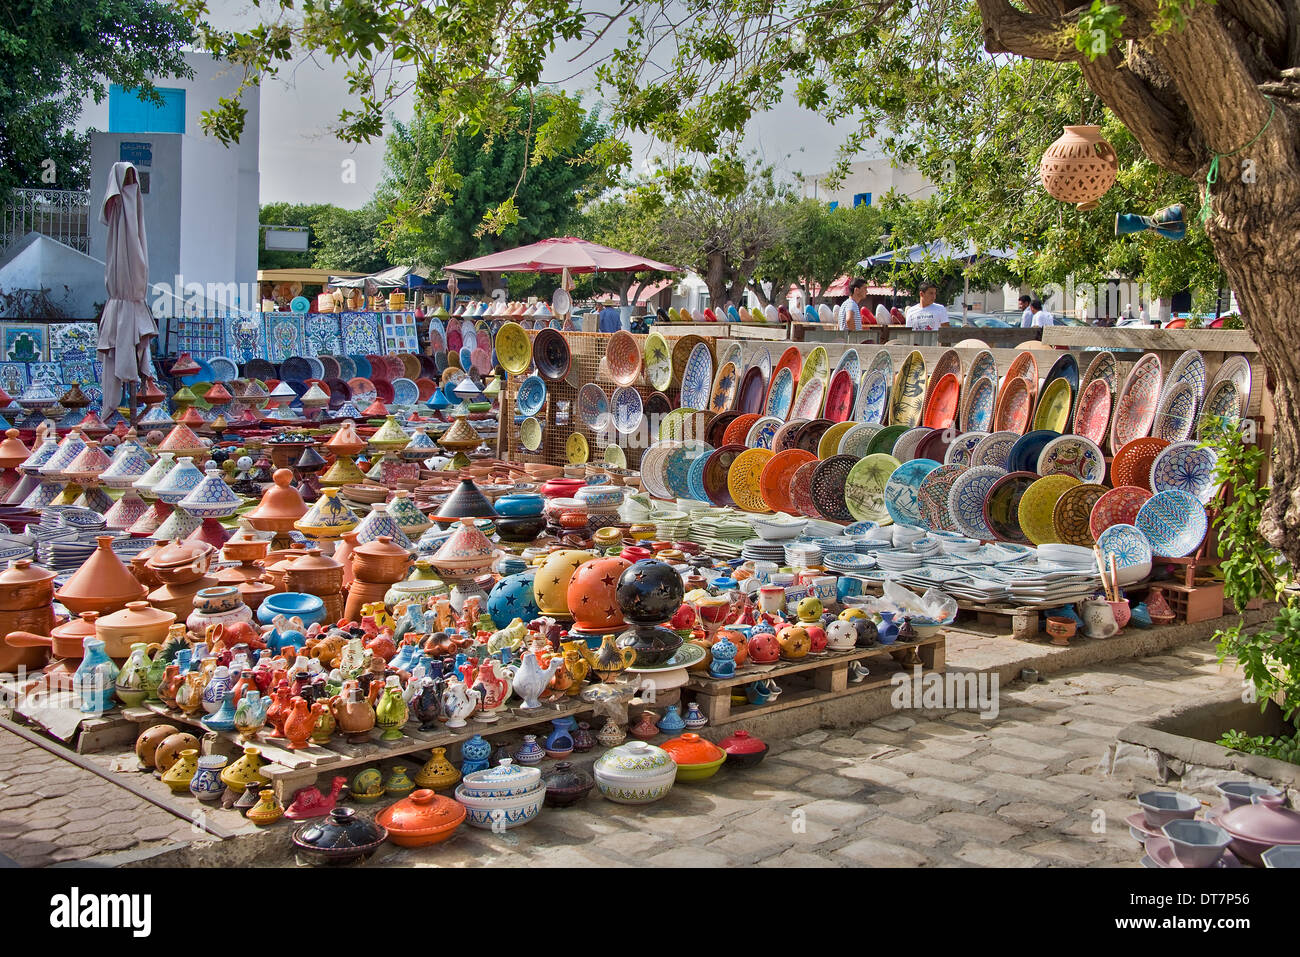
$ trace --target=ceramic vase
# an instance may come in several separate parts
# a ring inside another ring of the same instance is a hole
[[[72,676],[73,687],[80,700],[81,712],[100,714],[111,708],[119,669],[105,651],[105,642],[96,638],[88,637],[83,640],[83,660]]]
[[[224,666],[217,666],[214,671],[210,680],[203,690],[201,701],[203,710],[209,714],[214,714],[221,706],[232,683],[228,668]]]
[[[146,653],[146,645],[142,643],[132,644],[130,654],[120,670],[115,681],[115,695],[127,707],[140,707],[148,696],[146,677],[151,665]]]
[[[525,734],[521,747],[513,753],[514,760],[520,764],[527,765],[539,764],[546,756],[546,751],[537,741],[535,735]]]
[[[687,712],[684,718],[684,724],[686,728],[695,731],[707,725],[708,721],[696,702],[689,703]]]
[[[200,801],[211,803],[219,800],[226,789],[220,775],[227,762],[227,758],[221,755],[211,754],[197,758],[196,767],[188,786],[190,793]]]
[[[234,695],[233,690],[227,690],[218,709],[202,721],[203,726],[212,731],[227,731],[234,730],[236,709],[234,702]]]

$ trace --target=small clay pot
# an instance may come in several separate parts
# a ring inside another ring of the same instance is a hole
[[[1046,621],[1046,632],[1052,639],[1052,643],[1058,645],[1068,645],[1070,639],[1077,633],[1077,624],[1072,618],[1061,616],[1049,616]]]

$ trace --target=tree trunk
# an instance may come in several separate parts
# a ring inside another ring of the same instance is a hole
[[[719,253],[710,253],[707,259],[708,267],[704,279],[710,294],[711,304],[715,312],[724,307],[726,303],[729,289],[727,272],[723,256]]]

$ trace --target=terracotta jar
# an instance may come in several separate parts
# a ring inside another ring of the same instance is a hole
[[[25,633],[40,636],[49,635],[54,627],[54,615],[52,606],[54,573],[23,559],[11,562],[6,570],[0,573],[0,634]],[[13,672],[21,665],[30,669],[40,667],[45,662],[46,652],[40,644],[7,643],[0,646],[0,672]]]
[[[265,581],[259,580],[250,580],[240,583],[237,587],[241,598],[251,611],[255,613],[258,607],[265,598],[274,593],[285,590]]]
[[[410,567],[410,555],[407,550],[395,544],[390,536],[381,536],[374,541],[358,546],[352,550],[352,568],[355,579],[369,583],[390,585],[404,579]]]
[[[133,643],[160,644],[166,640],[170,626],[177,620],[175,614],[157,609],[145,601],[131,601],[122,610],[99,618],[95,623],[97,637],[104,642],[109,657],[126,657]]]
[[[1117,177],[1118,162],[1115,150],[1103,136],[1099,125],[1066,126],[1062,135],[1045,150],[1039,166],[1040,179],[1046,191],[1055,199],[1076,205],[1079,210],[1085,211],[1097,208],[1099,199],[1111,188]]]
[[[56,593],[55,598],[76,615],[84,611],[94,611],[104,614],[124,608],[128,602],[143,599],[147,590],[131,573],[111,549],[112,537],[100,535],[97,539],[98,546],[91,555]]]
[[[148,593],[148,601],[157,609],[173,613],[179,621],[185,621],[194,610],[195,598],[199,591],[220,585],[214,577],[205,577],[183,585],[164,585]]]
[[[354,578],[351,558],[353,550],[358,546],[356,531],[350,531],[343,534],[340,541],[336,546],[333,557],[342,565],[343,569],[342,581],[345,586],[350,585]]]
[[[320,548],[309,548],[305,554],[294,561],[287,570],[287,590],[322,596],[340,592],[343,584],[343,566],[336,560],[322,554]]]

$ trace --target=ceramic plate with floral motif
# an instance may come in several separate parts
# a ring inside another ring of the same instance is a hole
[[[713,372],[712,357],[706,343],[700,342],[693,348],[686,362],[682,375],[680,398],[680,407],[703,410],[709,408],[710,391],[713,383]]]
[[[875,435],[882,430],[883,426],[873,423],[859,423],[853,425],[841,438],[837,454],[846,454],[861,458],[868,454],[870,444]]]
[[[1099,445],[1105,440],[1109,426],[1112,396],[1108,383],[1103,379],[1095,379],[1083,389],[1074,415],[1074,432]]]
[[[1204,398],[1208,382],[1207,372],[1204,357],[1198,350],[1187,350],[1172,365],[1165,380],[1165,394],[1177,383],[1186,383],[1192,386],[1197,404]]]
[[[1140,487],[1122,485],[1111,489],[1097,499],[1090,514],[1089,527],[1095,540],[1107,529],[1116,525],[1131,524],[1136,518],[1141,507],[1151,496],[1150,491]]]
[[[991,541],[996,537],[984,518],[984,504],[988,493],[999,478],[1006,474],[1006,469],[993,465],[972,466],[957,476],[949,491],[949,512],[957,530],[963,534],[984,541]]]
[[[993,378],[984,376],[975,381],[970,387],[970,391],[963,395],[960,425],[965,431],[986,432],[991,428],[995,409],[996,391]]]
[[[1053,508],[1052,521],[1056,536],[1062,543],[1091,548],[1095,541],[1090,526],[1091,512],[1096,503],[1108,490],[1104,485],[1093,483],[1081,483],[1066,490]]]
[[[964,467],[972,464],[973,454],[979,443],[990,434],[982,431],[972,431],[959,434],[949,445],[945,453],[944,464],[949,465],[959,465]]]
[[[859,393],[853,418],[860,423],[884,424],[888,403],[889,381],[885,371],[877,369],[865,373],[859,388]]]
[[[771,448],[775,434],[784,424],[783,420],[771,415],[761,417],[752,424],[743,442],[745,446],[753,448]]]
[[[1149,436],[1155,416],[1162,382],[1162,368],[1160,358],[1153,353],[1147,353],[1135,364],[1127,377],[1114,407],[1111,425],[1111,448],[1115,453],[1135,439]]]
[[[1032,411],[1033,397],[1026,378],[1009,376],[1004,382],[1002,391],[999,397],[994,417],[993,427],[995,431],[1009,431],[1021,434],[1028,428]]]
[[[796,397],[790,413],[792,418],[806,418],[811,419],[819,417],[825,396],[825,386],[820,378],[812,378],[802,385]]]
[[[720,366],[712,387],[709,399],[708,410],[716,415],[728,411],[732,408],[739,390],[739,376],[736,365],[728,360]]]
[[[1152,466],[1151,487],[1155,493],[1176,489],[1189,493],[1204,505],[1208,505],[1218,492],[1220,487],[1213,474],[1218,456],[1214,449],[1201,446],[1199,442],[1189,440],[1172,443],[1157,456]]]
[[[1076,435],[1063,435],[1048,442],[1039,454],[1036,471],[1040,475],[1061,473],[1073,476],[1086,483],[1100,483],[1104,481],[1106,470],[1104,455],[1096,443],[1084,436]]]
[[[789,368],[779,367],[774,374],[769,388],[764,410],[766,415],[784,420],[789,414],[793,399],[794,389],[793,374]]]
[[[933,531],[955,531],[956,527],[948,508],[949,495],[953,481],[966,470],[967,466],[946,464],[927,473],[917,491],[918,511],[922,522]]]
[[[1200,547],[1208,529],[1208,521],[1204,507],[1193,495],[1179,489],[1171,489],[1153,495],[1140,509],[1135,524],[1146,536],[1155,554],[1163,557],[1176,558],[1191,555]]]
[[[848,420],[853,409],[855,385],[853,377],[848,369],[839,369],[831,378],[825,401],[825,416],[838,424]]]
[[[1187,440],[1193,431],[1197,402],[1195,387],[1191,382],[1183,381],[1175,381],[1167,385],[1160,399],[1152,429],[1152,436],[1171,442]]]

